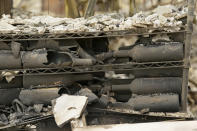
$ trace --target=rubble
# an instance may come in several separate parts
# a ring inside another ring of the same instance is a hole
[[[50,16],[12,17],[4,15],[0,22],[4,24],[6,28],[0,26],[0,35],[7,35],[16,36],[16,40],[19,36],[32,36],[31,40],[20,41],[20,39],[15,41],[9,41],[9,37],[5,42],[1,42],[0,60],[2,60],[0,64],[1,74],[0,88],[1,92],[0,107],[0,129],[16,126],[21,126],[29,124],[41,123],[45,120],[55,118],[56,125],[63,129],[64,126],[71,124],[72,130],[78,129],[88,125],[132,123],[142,121],[146,122],[184,119],[193,119],[193,117],[180,113],[182,105],[182,96],[183,70],[183,61],[185,53],[184,29],[185,25],[182,18],[186,19],[187,7],[180,8],[172,6],[164,6],[157,9],[151,12],[140,12],[131,17],[125,17],[120,14],[109,14],[93,16],[87,19],[81,18],[72,19],[70,18],[59,18]],[[129,34],[136,30],[145,30],[146,34]],[[110,37],[118,35],[117,39],[109,38],[108,32]],[[124,31],[129,31],[119,34],[115,31]],[[37,36],[44,36],[44,38],[38,40]],[[86,33],[88,38],[82,35],[79,33]],[[161,13],[157,11],[163,9]],[[194,93],[191,97],[196,97]],[[111,128],[106,127],[106,130]],[[47,37],[45,40],[45,33]]]
[[[0,126],[3,126],[8,124],[8,120],[5,114],[1,114],[0,117]]]
[[[1,77],[0,78],[1,78],[0,85],[0,89],[6,89],[17,88],[21,88],[22,86],[22,77],[18,76],[14,76],[18,74],[14,73],[19,71],[2,71]]]
[[[44,104],[34,104],[33,107],[36,113],[41,113],[41,112],[43,109]]]
[[[131,46],[135,45],[135,44],[139,38],[138,36],[126,36],[124,37],[120,37],[112,38],[108,38],[109,42],[109,47],[108,45],[109,50],[113,51],[117,51],[118,50],[122,47]]]
[[[98,97],[93,93],[92,92],[90,89],[86,88],[82,89],[76,94],[82,96],[86,96],[88,99],[88,103],[90,104],[98,101]]]
[[[15,77],[19,72],[20,71],[2,71],[1,73],[1,77],[5,77],[7,82],[10,83]]]
[[[50,26],[56,26],[64,23],[66,23],[64,22],[68,20],[65,18],[55,18],[51,16],[34,16],[30,19],[26,19],[24,20],[24,24],[35,26],[43,25],[47,27]]]
[[[65,124],[71,120],[76,119],[80,117],[82,112],[84,111],[88,102],[87,97],[83,96],[74,96],[66,95],[62,95],[62,96],[56,99],[53,106],[53,112],[55,119],[56,122],[59,127],[63,127]]]
[[[43,40],[30,42],[23,44],[23,42],[13,44],[9,50],[2,51],[2,59],[5,58],[4,52],[10,54],[10,58],[18,60],[21,63],[19,69],[13,72],[9,70],[2,73],[0,85],[3,93],[4,88],[18,89],[13,95],[11,91],[7,89],[2,96],[3,99],[5,95],[12,95],[8,101],[0,101],[0,103],[7,105],[11,111],[5,115],[8,119],[8,125],[13,126],[23,124],[23,121],[29,123],[40,120],[50,118],[54,115],[58,126],[62,128],[64,124],[73,123],[73,126],[79,126],[85,124],[81,122],[82,113],[85,109],[96,108],[104,112],[114,108],[118,108],[122,111],[116,112],[114,116],[123,112],[124,109],[135,110],[139,110],[137,115],[149,115],[152,111],[156,111],[165,114],[161,111],[168,112],[178,112],[180,107],[180,101],[178,98],[181,94],[182,72],[176,68],[178,70],[170,69],[143,69],[143,72],[137,70],[129,72],[110,70],[114,65],[119,64],[127,65],[127,63],[135,63],[140,65],[144,62],[159,62],[177,60],[183,60],[183,48],[184,44],[181,42],[170,41],[165,41],[165,39],[160,39],[156,42],[151,41],[155,35],[132,37],[131,44],[127,43],[121,45],[113,50],[109,49],[109,44],[102,42],[95,40],[100,44],[88,43],[88,41],[72,40],[60,41],[56,40],[44,41]],[[38,68],[40,72],[25,74],[29,68],[33,70]],[[14,68],[18,63],[11,63],[9,62],[7,67]],[[72,72],[68,73],[64,69],[66,67],[72,68]],[[116,63],[112,61],[119,59],[127,59],[127,62],[121,60]],[[62,97],[60,103],[56,108],[57,100]],[[56,99],[56,104],[53,102],[53,107],[51,107],[51,100]],[[11,76],[9,84],[5,78]],[[98,112],[91,114],[87,114],[87,117],[97,114]],[[77,97],[84,97],[83,103],[80,101],[83,99]],[[99,72],[95,71],[94,69],[99,68]],[[94,67],[92,70],[88,71],[90,67]],[[122,118],[125,122],[128,118]],[[132,67],[129,64],[127,69]],[[135,96],[135,94],[141,95],[143,96]],[[57,68],[58,71],[52,71]],[[21,69],[23,72],[17,72]],[[77,109],[79,108],[74,106],[80,106],[78,111]],[[146,86],[146,90],[142,89]],[[166,35],[170,38],[169,34]],[[1,64],[7,64],[6,62]],[[119,69],[117,66],[115,69]],[[175,93],[173,95],[169,93]],[[161,117],[166,117],[165,115]]]
[[[3,33],[14,33],[17,29],[17,27],[13,26],[12,25],[5,22],[0,21],[0,31],[1,35]]]
[[[152,41],[156,43],[157,42],[164,41],[168,42],[171,41],[168,35],[166,34],[159,34],[155,36],[152,38]]]
[[[167,12],[160,13],[156,10],[151,14],[144,13],[142,12],[138,13],[132,17],[125,18],[124,16],[117,14],[113,14],[99,15],[88,18],[89,19],[79,18],[74,19],[68,18],[57,18],[50,16],[34,16],[30,18],[23,19],[19,17],[12,19],[8,16],[4,15],[2,19],[0,19],[1,24],[0,25],[4,25],[0,28],[0,33],[4,34],[9,33],[13,33],[18,34],[22,33],[33,34],[37,33],[38,34],[43,34],[47,32],[53,33],[57,33],[80,32],[87,32],[108,31],[125,30],[138,28],[139,27],[144,27],[142,28],[151,27],[158,28],[165,27],[164,30],[168,32],[177,31],[178,31],[182,28],[179,27],[184,25],[182,23],[179,19],[186,15],[187,10],[185,8],[178,10],[177,6],[176,8],[171,6],[173,9],[164,10]],[[15,24],[19,23],[19,20],[21,25],[15,26]],[[158,9],[163,8],[167,8],[165,7],[158,7]],[[180,16],[175,15],[180,13]]]
[[[80,128],[87,126],[87,123],[82,119],[84,118],[85,119],[83,116],[85,115],[83,115],[82,118],[76,119],[71,121],[71,125],[72,129],[73,130],[78,127],[82,127]]]
[[[102,95],[99,100],[99,102],[102,106],[107,107],[108,106],[110,102],[110,98],[106,95]]]

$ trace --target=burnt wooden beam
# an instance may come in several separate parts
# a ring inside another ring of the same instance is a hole
[[[187,110],[187,102],[188,86],[188,81],[190,62],[190,56],[191,44],[191,40],[193,29],[193,21],[194,17],[195,3],[196,3],[195,0],[188,0],[188,6],[187,23],[186,35],[185,42],[185,47],[184,52],[185,50],[184,62],[183,77],[182,90],[181,101],[182,107],[182,109],[185,113]]]
[[[4,14],[11,14],[12,4],[13,6],[12,1],[13,0],[0,0],[0,17]]]

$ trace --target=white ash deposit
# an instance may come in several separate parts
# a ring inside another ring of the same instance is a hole
[[[151,32],[155,30],[158,30],[170,32],[177,31],[181,30],[181,26],[183,26],[183,22],[179,19],[186,17],[187,11],[187,7],[178,8],[171,6],[162,6],[164,7],[159,6],[158,8],[166,9],[168,10],[159,13],[157,9],[151,12],[140,12],[131,17],[125,17],[120,14],[108,14],[98,15],[91,17],[87,19],[81,18],[71,19],[73,18],[60,18],[49,16],[33,16],[29,18],[24,19],[19,16],[13,19],[8,15],[3,15],[0,21],[0,33],[3,34],[13,33],[14,34],[33,34],[56,33],[62,33],[85,32],[91,32],[110,31],[127,30],[139,28],[153,28],[152,30],[148,30]]]

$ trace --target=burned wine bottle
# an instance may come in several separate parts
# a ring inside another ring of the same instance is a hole
[[[21,56],[24,69],[25,68],[43,68],[48,67],[46,68],[55,67],[73,66],[80,66],[93,65],[93,63],[94,63],[92,59],[83,59],[75,57],[70,53],[68,52],[64,52],[48,51],[45,49],[38,49],[40,50],[30,51],[23,51]]]
[[[127,50],[122,50],[111,52],[103,53],[96,56],[97,59],[100,60],[104,60],[113,57],[117,58],[122,57],[130,57],[134,60],[132,61],[141,62],[152,62],[169,61],[175,61],[182,60],[183,58],[183,44],[178,42],[171,42],[168,44],[167,44],[163,42],[153,45],[143,46],[145,45],[137,45],[132,48],[133,49]]]
[[[162,77],[158,78],[138,78],[133,80],[130,84],[124,85],[112,85],[111,90],[115,92],[122,91],[130,91],[134,94],[144,95],[147,94],[164,93],[172,93],[181,94],[182,78],[178,77]]]
[[[148,95],[144,96],[140,95],[139,96],[131,97],[131,99],[126,103],[129,105],[135,110],[139,111],[143,109],[149,109],[149,111],[158,112],[175,112],[179,111],[179,95],[175,94],[155,94],[153,95]]]
[[[21,58],[19,57],[16,58],[13,54],[12,51],[8,50],[1,50],[0,53],[0,62],[1,60],[0,65],[0,69],[20,69],[22,67]]]

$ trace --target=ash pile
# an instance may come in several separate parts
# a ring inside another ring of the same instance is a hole
[[[148,32],[152,32],[162,27],[163,27],[162,31],[163,30],[168,32],[179,31],[184,24],[182,19],[187,16],[187,7],[183,6],[181,7],[177,7],[170,5],[165,6],[160,6],[156,9],[150,12],[140,12],[131,17],[124,17],[124,15],[119,14],[115,14],[98,15],[88,18],[89,19],[79,18],[74,19],[68,18],[60,18],[49,16],[33,16],[29,18],[24,16],[19,15],[18,17],[10,18],[10,15],[3,15],[0,21],[0,34],[6,34],[10,33],[13,34],[31,34],[58,33],[81,32],[88,32],[109,31],[126,30],[140,28],[154,28]]]
[[[11,19],[5,15],[0,21],[0,31],[2,35],[9,34],[15,35],[28,34],[35,34],[83,32],[95,32],[124,30],[135,29],[147,29],[148,31],[143,34],[111,38],[105,37],[84,39],[86,38],[74,39],[57,40],[51,39],[44,40],[4,41],[0,42],[0,67],[1,71],[0,92],[0,120],[1,124],[0,129],[16,126],[23,127],[27,125],[36,125],[37,128],[52,128],[45,123],[46,120],[61,128],[73,128],[81,126],[92,125],[112,124],[170,120],[180,119],[193,119],[190,115],[179,113],[181,110],[181,99],[184,51],[184,33],[179,31],[184,30],[187,8],[178,8],[167,5],[168,9],[161,14],[159,14],[155,11],[149,14],[140,12],[132,17],[125,18],[121,15],[114,14],[94,16],[86,20],[82,18],[75,19],[63,18],[55,18],[48,16],[36,16],[29,19],[23,19],[19,18]],[[158,30],[161,33],[153,33]],[[70,123],[71,127],[67,127]]]

